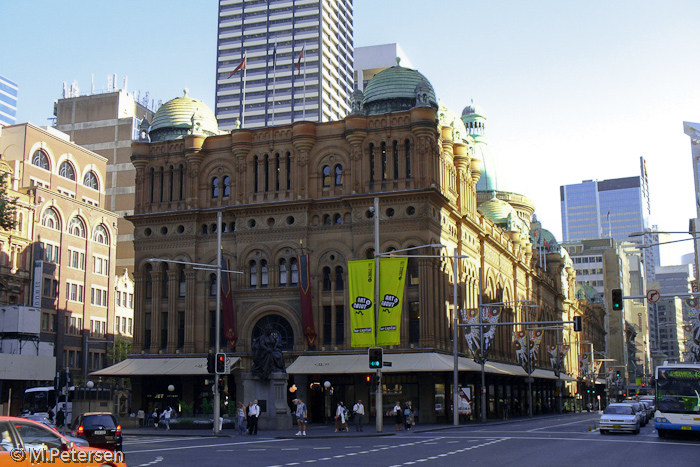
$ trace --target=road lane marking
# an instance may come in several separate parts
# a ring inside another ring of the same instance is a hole
[[[240,446],[244,447],[250,445],[270,443],[274,443],[290,441],[286,439],[268,439],[266,440],[239,442],[235,442],[215,444],[211,444],[188,446],[173,446],[162,448],[135,450],[124,451],[125,454],[148,453],[165,451],[170,452],[180,450],[207,448],[220,448],[230,446]],[[258,449],[263,451],[266,449]]]
[[[540,430],[542,430],[564,426],[576,424],[582,424],[591,423],[591,422],[590,418],[589,420],[582,420],[573,422],[554,425],[527,430],[527,432],[532,432]]]

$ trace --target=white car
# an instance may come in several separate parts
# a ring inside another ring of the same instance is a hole
[[[632,405],[624,403],[611,403],[605,410],[601,416],[599,423],[600,433],[604,435],[613,430],[626,431],[630,431],[636,434],[640,433],[640,428],[641,424],[639,415],[636,410]]]

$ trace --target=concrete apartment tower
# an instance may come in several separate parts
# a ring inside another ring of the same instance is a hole
[[[231,130],[240,125],[248,129],[284,125],[299,121],[323,122],[340,120],[350,112],[350,99],[353,87],[353,0],[219,0],[219,11],[215,113],[220,130]]]
[[[79,95],[76,88],[72,85],[54,105],[55,127],[62,132],[68,134],[73,142],[106,158],[105,199],[105,208],[119,215],[117,222],[118,235],[117,246],[116,271],[122,272],[124,268],[133,271],[133,225],[123,217],[133,213],[135,186],[135,170],[130,160],[132,140],[138,139],[139,127],[144,123],[152,122],[154,114],[153,103],[149,104],[147,93],[142,100],[124,89],[116,89],[116,75],[110,78],[106,92]]]

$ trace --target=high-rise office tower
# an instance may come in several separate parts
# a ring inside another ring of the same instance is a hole
[[[297,121],[325,122],[342,119],[350,110],[350,99],[353,88],[353,0],[219,0],[219,13],[215,114],[221,130],[232,130],[239,124],[248,129],[288,124]]]
[[[0,75],[0,126],[16,124],[16,116],[18,96],[18,85],[12,81]]]

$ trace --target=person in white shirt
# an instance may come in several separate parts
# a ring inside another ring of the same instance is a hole
[[[365,410],[361,400],[358,400],[356,404],[353,407],[354,418],[355,420],[356,431],[363,431],[363,427]]]
[[[172,412],[172,408],[168,407],[163,413],[163,419],[166,429],[166,430],[170,430],[170,420]]]
[[[260,414],[260,408],[258,405],[258,401],[254,400],[252,405],[249,408],[248,416],[249,422],[249,435],[257,435],[258,422],[258,418]]]
[[[307,414],[307,409],[306,405],[299,399],[295,399],[293,401],[296,405],[296,416],[298,424],[299,430],[296,436],[306,436],[305,428],[306,424]]]

